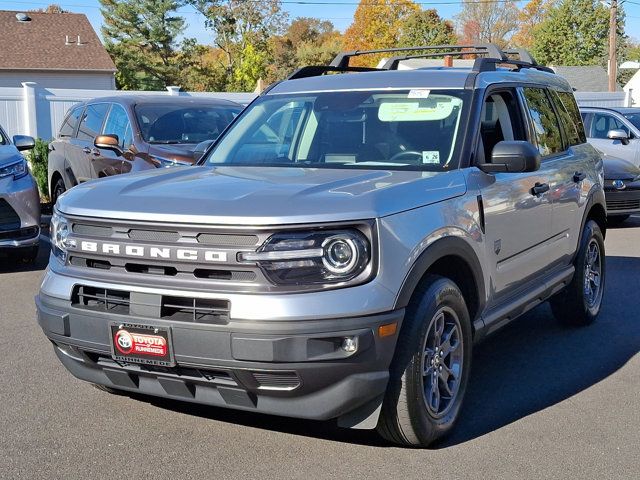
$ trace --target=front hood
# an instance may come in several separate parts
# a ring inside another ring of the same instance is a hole
[[[61,212],[72,215],[130,220],[227,225],[272,225],[367,219],[384,216],[462,195],[466,190],[464,174],[459,170],[444,173],[377,170],[291,168],[283,167],[226,167],[190,167],[154,170],[137,174],[116,176],[85,183],[71,189],[59,199],[58,208]]]
[[[22,159],[23,158],[19,151],[12,145],[2,145],[0,148],[0,167],[13,163]]]
[[[630,162],[625,160],[607,155],[603,155],[603,159],[605,178],[607,180],[631,180],[640,176],[640,169]]]

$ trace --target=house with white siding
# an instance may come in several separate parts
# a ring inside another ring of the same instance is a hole
[[[0,10],[0,87],[21,87],[24,82],[35,82],[41,88],[89,89],[100,90],[115,90],[115,76],[116,68],[86,16],[82,14],[70,13],[41,13]]]

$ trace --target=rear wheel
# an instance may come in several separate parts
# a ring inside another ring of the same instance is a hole
[[[471,364],[472,346],[471,323],[463,295],[452,280],[430,274],[423,281],[421,289],[408,307],[391,370],[391,376],[383,404],[378,431],[386,440],[403,445],[425,447],[451,430],[457,419],[466,389]]]
[[[66,191],[66,187],[64,181],[61,177],[58,177],[56,181],[53,186],[53,188],[51,194],[51,200],[52,206],[56,204],[59,197]]]
[[[599,226],[595,221],[589,220],[586,224],[582,233],[581,243],[574,263],[575,267],[574,277],[565,290],[552,298],[550,304],[554,315],[558,321],[564,324],[579,326],[591,324],[596,318],[599,313],[601,307],[605,284],[605,254],[604,239]]]

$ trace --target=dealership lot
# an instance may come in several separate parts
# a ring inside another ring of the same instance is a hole
[[[620,228],[607,232],[607,289],[603,311],[597,323],[585,329],[566,329],[555,324],[545,304],[477,347],[471,383],[462,418],[452,437],[432,450],[412,450],[389,447],[370,432],[340,430],[328,424],[276,418],[148,398],[109,395],[71,377],[58,362],[36,322],[33,301],[47,259],[46,242],[35,267],[7,268],[5,259],[0,261],[0,344],[3,358],[0,364],[0,478],[113,478],[121,476],[144,478],[423,478],[434,476],[441,478],[637,478],[640,462],[640,311],[637,300],[640,290],[640,218],[633,218]]]

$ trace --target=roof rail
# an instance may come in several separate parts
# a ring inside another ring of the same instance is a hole
[[[438,55],[462,55],[461,51],[467,49],[482,51],[487,57],[504,60],[508,57],[503,53],[497,45],[489,43],[485,44],[465,45],[441,45],[410,47],[401,47],[384,49],[370,50],[357,50],[339,53],[330,64],[330,66],[346,68],[349,67],[349,62],[352,57],[364,55],[384,53],[425,51],[434,50],[445,50],[445,52],[439,52]]]
[[[330,65],[328,66],[319,66],[313,65],[299,68],[286,79],[289,80],[323,75],[328,72],[337,72],[341,73],[352,72],[357,72],[378,71],[381,69],[370,67],[338,67]]]

